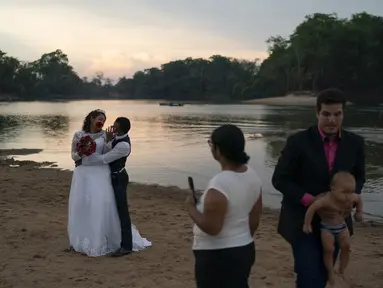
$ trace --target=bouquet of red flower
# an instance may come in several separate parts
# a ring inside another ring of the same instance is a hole
[[[89,136],[88,135],[83,137],[82,137],[77,144],[77,152],[86,155],[84,156],[89,156],[93,154],[96,150],[96,144],[93,139]]]

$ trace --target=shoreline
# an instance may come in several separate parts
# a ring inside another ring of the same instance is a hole
[[[118,287],[122,286],[143,288],[148,287],[171,288],[194,287],[194,258],[191,250],[192,234],[192,223],[186,212],[184,202],[187,191],[177,187],[133,183],[129,185],[128,192],[132,219],[142,236],[153,242],[153,247],[125,258],[117,259],[106,257],[92,258],[63,252],[67,245],[66,226],[68,197],[72,172],[50,167],[51,163],[39,163],[31,161],[19,161],[12,159],[2,159],[0,163],[0,180],[2,184],[0,188],[0,229],[4,231],[0,241],[0,251],[4,264],[0,265],[0,286],[6,288],[37,286],[41,288],[60,287]],[[259,229],[256,233],[257,258],[250,277],[250,287],[266,287],[284,288],[293,287],[294,278],[292,258],[289,245],[276,233],[278,211],[265,208]],[[348,275],[357,287],[373,288],[380,287],[383,280],[383,241],[383,226],[366,223],[362,223],[355,226],[356,233],[352,240],[352,255]]]
[[[131,101],[147,103],[158,104],[162,102],[167,103],[173,102],[180,103],[187,105],[269,105],[292,106],[313,106],[316,102],[316,98],[312,96],[293,96],[287,95],[283,96],[264,98],[260,98],[247,100],[237,101],[220,102],[214,101],[192,100],[183,100],[149,99],[118,99],[120,98],[112,99],[111,98],[105,99],[77,99],[79,98],[71,99],[54,99],[48,100],[44,99],[30,100],[16,100],[10,101],[0,100],[0,104],[3,103],[26,102],[53,102],[86,101],[120,101],[118,100],[127,101]]]
[[[158,104],[162,102],[172,102],[181,103],[185,105],[257,105],[280,106],[316,106],[316,97],[313,93],[309,94],[289,94],[284,96],[280,96],[264,98],[258,98],[254,99],[237,101],[221,102],[214,101],[192,100],[177,100],[155,99],[132,99],[110,98],[105,99],[103,98],[86,98],[82,99],[78,98],[53,99],[49,100],[44,99],[28,100],[22,100],[22,99],[11,101],[0,100],[0,105],[1,103],[24,102],[59,102],[82,101],[131,101],[147,103],[153,103]],[[352,102],[347,102],[347,105],[352,105]]]
[[[317,98],[315,94],[310,92],[311,93],[301,94],[288,94],[284,96],[272,97],[266,98],[254,99],[243,101],[244,104],[257,105],[283,106],[308,106],[312,107],[316,106],[316,102]],[[351,102],[347,102],[346,105],[353,105],[353,103]]]
[[[52,168],[72,173],[72,170],[67,169],[59,167],[55,162],[48,161],[38,162],[27,159],[24,160],[14,159],[13,156],[27,156],[33,154],[37,154],[43,151],[43,149],[29,148],[12,149],[0,149],[0,164],[4,165],[10,165],[14,168],[18,168],[22,165],[31,165],[35,168]],[[364,212],[365,218],[364,222],[373,225],[383,225],[383,219],[381,216],[372,214],[370,213]],[[130,183],[134,183],[136,185],[153,186],[158,187],[171,188],[175,188],[181,190],[179,191],[185,194],[190,192],[178,186],[172,185],[165,185],[156,183],[152,183],[138,182],[131,181]],[[271,208],[263,204],[264,208],[268,209],[277,213],[280,211],[280,208]],[[202,194],[203,190],[196,190],[196,194]]]
[[[33,154],[37,154],[43,151],[43,149],[31,149],[25,148],[19,149],[15,149],[11,148],[13,149],[0,149],[0,157],[20,156],[24,156]]]
[[[316,104],[316,97],[311,95],[294,95],[288,94],[290,95],[283,96],[266,98],[247,100],[248,101],[243,101],[244,104],[259,105],[266,105],[287,106],[315,106]]]

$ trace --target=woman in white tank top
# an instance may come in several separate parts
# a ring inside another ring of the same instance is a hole
[[[193,231],[194,235],[193,250],[195,257],[195,275],[198,288],[248,288],[248,278],[255,259],[255,248],[253,236],[258,226],[262,208],[261,182],[255,171],[247,165],[249,157],[245,152],[245,139],[241,130],[237,126],[226,124],[213,131],[209,144],[213,156],[221,165],[222,171],[211,179],[205,191],[197,203],[189,196],[186,203],[190,217],[195,223]]]

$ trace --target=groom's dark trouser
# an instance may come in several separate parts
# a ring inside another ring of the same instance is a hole
[[[323,250],[321,242],[320,235],[316,234],[308,234],[303,234],[297,238],[292,245],[294,260],[294,269],[297,277],[296,280],[296,288],[325,288],[327,283],[327,272],[323,260]],[[334,256],[334,264],[338,255],[339,249],[336,244]]]
[[[117,174],[112,174],[111,176],[112,180],[112,184],[114,191],[118,214],[120,219],[121,231],[122,240],[121,241],[121,247],[127,250],[132,251],[132,237],[131,222],[127,200],[127,188],[129,181],[129,177],[126,171],[124,170]]]

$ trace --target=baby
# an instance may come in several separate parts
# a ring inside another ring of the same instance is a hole
[[[344,280],[344,273],[349,261],[350,255],[350,249],[349,232],[345,223],[345,219],[351,212],[356,204],[355,221],[362,221],[363,207],[363,203],[361,197],[355,193],[355,180],[352,174],[345,172],[338,172],[333,177],[331,183],[331,191],[322,195],[310,205],[306,213],[303,230],[306,233],[312,233],[312,228],[311,223],[315,213],[319,214],[321,221],[321,237],[323,248],[324,263],[328,273],[328,287],[335,285],[334,255],[335,243],[338,242],[340,249],[340,255],[339,274]]]

